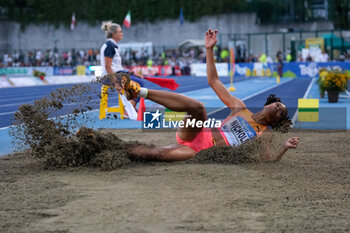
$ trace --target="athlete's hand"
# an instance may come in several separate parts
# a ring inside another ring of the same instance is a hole
[[[217,42],[216,36],[218,32],[216,28],[215,31],[210,28],[208,29],[210,30],[206,31],[205,38],[205,47],[208,48],[213,48]]]
[[[284,147],[288,149],[291,148],[297,148],[299,141],[300,138],[298,137],[292,137],[288,139],[284,142]]]

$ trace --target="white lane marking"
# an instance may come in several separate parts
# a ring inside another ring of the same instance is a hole
[[[64,114],[66,115],[62,115],[49,118],[47,119],[55,119],[61,117],[67,117],[72,115],[74,114]],[[99,111],[99,105],[97,109],[89,110],[85,111],[84,113],[96,112]],[[14,112],[10,112],[0,113],[0,117],[2,115],[8,115],[16,113],[16,111],[12,111]],[[0,130],[2,130],[13,127],[13,125],[9,126],[8,126],[0,128]],[[118,97],[113,97],[109,98],[109,100],[116,99],[118,99]],[[74,105],[74,103],[68,103],[70,104],[65,104],[65,106],[70,105]],[[118,107],[116,106],[109,106],[112,107]]]
[[[285,82],[273,85],[272,87],[266,88],[254,94],[248,96],[240,100],[245,101],[249,99],[262,93],[272,89],[279,86],[287,83],[293,81],[291,80],[295,80],[291,78],[290,80],[285,81]],[[215,113],[220,111],[228,107],[226,106],[223,107],[218,109],[211,112],[207,114],[208,116]]]
[[[195,99],[208,100],[214,99],[218,99],[218,97],[216,96],[198,96],[200,97],[195,97]]]
[[[5,104],[1,105],[0,103],[0,107],[8,107],[15,106],[19,106],[23,104],[33,104],[34,101],[30,102],[25,102],[21,103],[9,104]]]
[[[308,98],[306,97],[310,94],[309,93],[311,90],[313,84],[316,80],[317,79],[313,78],[309,85],[307,90],[306,91],[303,97],[303,99]]]
[[[313,78],[308,87],[308,88],[305,93],[303,97],[303,99],[308,98],[306,97],[310,94],[309,93],[311,90],[313,84],[316,80],[317,79]],[[293,128],[295,122],[298,115],[298,108],[297,108],[292,118],[292,125],[291,127]]]
[[[13,112],[8,112],[0,113],[0,116],[5,115],[13,114],[17,111],[11,111]]]

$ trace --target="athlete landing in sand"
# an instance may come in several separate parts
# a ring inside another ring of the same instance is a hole
[[[179,128],[176,134],[178,144],[165,147],[156,147],[138,146],[134,147],[129,150],[130,155],[146,159],[165,161],[180,161],[189,159],[194,157],[198,151],[209,148],[213,146],[221,146],[225,145],[238,146],[246,141],[253,140],[263,134],[270,135],[268,127],[275,128],[290,126],[290,121],[287,115],[287,108],[274,95],[270,95],[265,105],[262,110],[254,114],[247,109],[243,101],[231,95],[218,77],[214,61],[213,48],[217,42],[216,38],[217,30],[208,29],[205,36],[205,41],[207,65],[207,78],[209,84],[223,103],[231,109],[231,113],[223,122],[221,128],[206,128],[191,124],[186,127],[186,122],[195,120],[203,122],[207,120],[207,115],[206,110],[202,103],[194,99],[175,93],[157,90],[153,90],[141,87],[135,82],[130,79],[128,74],[122,73],[116,73],[112,75],[126,92],[128,99],[143,97],[160,104],[173,111],[180,112],[187,112],[188,115],[183,119],[185,127]],[[285,141],[279,149],[274,153],[271,152],[270,147],[271,141],[267,141],[262,148],[260,152],[260,160],[264,162],[279,160],[289,148],[296,148],[299,141],[299,137],[291,137]],[[267,140],[272,140],[272,136],[267,136]]]

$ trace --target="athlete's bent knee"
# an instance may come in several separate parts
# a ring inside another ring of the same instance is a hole
[[[203,104],[204,103],[198,102],[200,101],[195,101],[195,106],[192,110],[192,114],[198,119],[200,119],[205,120],[206,114],[206,110]]]

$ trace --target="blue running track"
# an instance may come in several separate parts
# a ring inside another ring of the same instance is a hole
[[[288,110],[288,116],[292,119],[294,115],[296,110],[297,110],[298,98],[303,98],[304,95],[312,79],[292,79],[291,81],[283,83],[271,89],[265,91],[243,101],[249,109],[253,112],[257,112],[261,110],[265,103],[267,98],[270,94],[274,94],[278,97],[280,97],[283,103],[287,106]],[[210,115],[210,117],[218,119],[222,119],[229,115],[231,110],[227,108],[221,110]]]
[[[33,104],[35,100],[48,96],[50,92],[55,90],[59,88],[68,88],[74,85],[62,85],[40,86],[29,87],[9,88],[0,88],[0,128],[6,127],[12,125],[14,113],[15,113],[20,105],[25,104]],[[184,93],[190,91],[209,87],[209,86],[205,78],[201,77],[183,76],[179,77],[173,77],[179,85],[180,85],[176,91],[178,93]],[[89,106],[94,109],[98,109],[100,100],[98,94],[100,94],[100,84],[85,84],[91,86],[92,91],[90,93],[86,93],[87,96],[92,96],[91,104]],[[74,105],[67,107],[58,113],[58,115],[63,115],[71,112],[78,104]],[[163,89],[155,84],[147,81],[145,81],[147,87],[153,89]],[[222,80],[226,85],[231,80],[227,77],[223,77]],[[113,103],[117,103],[117,95],[108,100]],[[244,80],[244,78],[238,78],[234,81],[237,82]]]

